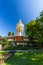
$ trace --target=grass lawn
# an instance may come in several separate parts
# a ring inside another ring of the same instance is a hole
[[[0,54],[7,54],[9,52],[4,52],[6,51],[2,52],[1,50]]]
[[[9,59],[10,60],[4,61],[6,62],[1,65],[43,65],[43,51],[32,51],[26,52],[28,51],[24,51],[22,52],[17,52],[13,55],[15,56],[11,56],[13,57]]]

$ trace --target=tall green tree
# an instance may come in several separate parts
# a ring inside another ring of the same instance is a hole
[[[35,31],[35,24],[36,24],[35,20],[31,20],[30,22],[26,24],[26,28],[25,32],[27,36],[28,36],[28,35],[32,37],[34,35]]]
[[[37,20],[33,20],[29,22],[26,24],[26,28],[25,30],[26,36],[27,34],[32,41],[33,39],[33,38],[37,40],[37,42],[42,43],[43,41],[43,10],[40,14],[40,16],[35,19]]]
[[[14,36],[14,32],[8,32],[8,36]]]

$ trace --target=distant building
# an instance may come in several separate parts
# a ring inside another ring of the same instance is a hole
[[[23,36],[24,29],[24,25],[20,19],[18,23],[16,26],[16,36],[11,36],[5,37],[9,40],[7,41],[12,41],[12,43],[16,42],[14,43],[19,44],[17,43],[21,44],[19,43],[23,44],[24,42],[28,42],[29,38],[28,40],[28,37]],[[4,37],[3,36],[0,40],[3,40]]]

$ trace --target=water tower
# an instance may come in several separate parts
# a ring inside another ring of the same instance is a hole
[[[24,25],[20,19],[18,23],[16,26],[17,37],[18,36],[22,36],[22,34],[24,30]]]

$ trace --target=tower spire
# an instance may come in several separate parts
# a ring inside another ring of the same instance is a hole
[[[18,36],[22,36],[22,32],[24,31],[24,25],[21,20],[21,18],[16,26],[17,37]]]

